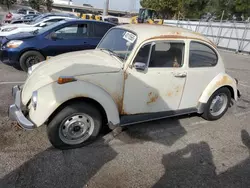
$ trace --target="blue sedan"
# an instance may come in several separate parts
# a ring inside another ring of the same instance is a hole
[[[14,67],[27,71],[29,67],[39,62],[44,61],[47,57],[54,56],[64,53],[74,51],[90,49],[94,49],[97,45],[101,39],[108,30],[115,25],[110,23],[91,20],[72,19],[70,20],[65,20],[48,26],[39,30],[34,31],[30,33],[21,33],[8,36],[0,40],[0,59],[3,63],[11,65]]]

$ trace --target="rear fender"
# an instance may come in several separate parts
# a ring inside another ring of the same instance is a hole
[[[231,87],[233,90],[234,96],[234,100],[236,101],[238,100],[237,85],[236,80],[227,74],[225,73],[220,73],[210,82],[202,94],[199,100],[199,103],[203,103],[203,104],[207,103],[209,99],[213,94],[215,91],[222,87]]]

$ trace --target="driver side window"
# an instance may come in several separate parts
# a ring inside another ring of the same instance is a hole
[[[184,42],[175,42],[161,41],[153,44],[151,43],[143,46],[139,51],[134,61],[135,64],[135,62],[147,64],[149,68],[174,67],[182,67],[183,63],[184,49],[185,45]],[[151,47],[152,44],[152,49]]]

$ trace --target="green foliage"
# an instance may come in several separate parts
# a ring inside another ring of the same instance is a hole
[[[42,5],[46,6],[48,11],[51,11],[52,9],[53,0],[29,0],[29,5],[34,9],[39,11],[40,10],[40,6]]]
[[[10,5],[12,5],[18,1],[16,0],[0,0],[0,4],[5,5],[6,5],[8,9],[12,6]]]
[[[246,16],[250,16],[250,0],[141,0],[141,6],[145,8],[150,8],[154,9],[160,13],[165,17],[169,18],[181,13],[183,15],[187,18],[194,18],[199,19],[202,15],[207,13],[211,13],[219,17],[221,16],[223,11],[224,11],[224,18],[230,17],[235,14],[243,14]]]

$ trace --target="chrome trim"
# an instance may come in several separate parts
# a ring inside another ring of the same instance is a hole
[[[35,126],[33,122],[32,122],[28,119],[25,116],[22,112],[21,107],[21,91],[19,86],[14,86],[12,89],[12,94],[14,98],[15,102],[15,103],[9,106],[9,110],[8,115],[9,113],[9,118],[14,121],[17,121],[21,127],[27,130],[31,130],[35,128]]]

